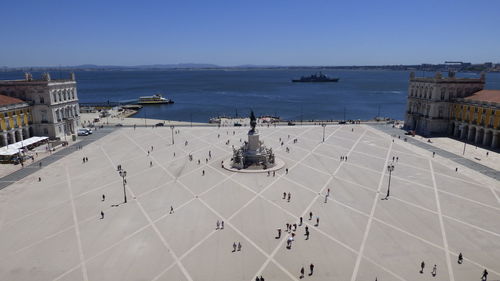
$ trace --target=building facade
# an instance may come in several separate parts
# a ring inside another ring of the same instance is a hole
[[[452,106],[452,110],[450,116],[450,130],[453,137],[465,140],[469,143],[495,148],[500,147],[500,90],[482,90],[469,97],[457,100]]]
[[[31,112],[31,108],[29,104],[19,99],[11,97],[0,95],[0,146],[5,146],[13,143],[18,142],[33,136],[34,132],[32,126],[33,118]]]
[[[433,77],[415,77],[414,73],[410,73],[410,80],[408,92],[408,101],[404,129],[408,130],[427,137],[434,136],[452,136],[478,145],[482,145],[493,148],[499,147],[500,107],[500,91],[494,90],[483,90],[485,83],[485,75],[481,74],[480,78],[457,78],[451,71],[447,78],[438,73]]]
[[[405,129],[409,130],[424,136],[430,136],[445,135],[449,134],[449,126],[451,107],[454,102],[458,99],[467,97],[483,89],[485,82],[485,77],[483,73],[480,78],[456,78],[453,72],[449,73],[448,77],[443,77],[439,72],[433,77],[417,77],[411,72],[408,93],[408,100],[405,121]]]
[[[40,136],[47,136],[52,139],[63,139],[67,136],[74,134],[80,124],[80,114],[78,100],[76,83],[74,74],[71,74],[70,79],[62,79],[52,80],[48,73],[44,73],[41,79],[35,80],[30,73],[25,73],[25,80],[16,80],[0,81],[0,95],[17,98],[29,104],[32,117],[32,127],[35,135]]]

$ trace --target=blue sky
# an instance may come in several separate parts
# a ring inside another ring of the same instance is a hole
[[[270,65],[362,65],[440,63],[446,60],[458,60],[471,62],[500,61],[500,1],[491,0],[457,1],[440,0],[398,1],[375,0],[369,1],[283,1],[279,0],[225,1],[212,0],[200,1],[181,0],[173,1],[155,1],[67,0],[63,1],[45,0],[4,0],[0,5],[0,66],[29,66],[94,64],[105,65],[130,65],[184,63],[210,63],[229,66],[247,64]]]

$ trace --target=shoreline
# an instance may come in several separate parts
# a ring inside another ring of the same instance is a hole
[[[165,119],[140,118],[132,117],[138,111],[130,110],[125,110],[121,112],[110,110],[110,116],[106,117],[99,117],[99,113],[82,113],[80,114],[82,126],[88,126],[88,124],[93,124],[96,126],[104,125],[125,126],[152,126],[156,124],[162,123],[166,126],[174,125],[179,126],[207,126],[214,127],[218,126],[225,127],[231,126],[236,128],[235,123],[239,123],[243,127],[249,126],[249,118],[222,118],[221,123],[199,122],[169,120]],[[356,120],[345,121],[345,124],[338,124],[344,120],[283,120],[278,122],[268,123],[258,121],[258,125],[263,126],[275,126],[273,125],[282,126],[321,125],[321,124],[334,125],[372,124],[387,124],[391,122],[397,124],[402,124],[403,121],[390,119],[377,120],[374,119],[370,120]],[[96,118],[100,118],[98,122],[93,122]],[[289,125],[290,121],[294,125]]]

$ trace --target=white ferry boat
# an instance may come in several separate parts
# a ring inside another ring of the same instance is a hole
[[[174,103],[172,100],[164,98],[161,94],[156,94],[152,96],[143,96],[139,98],[138,104],[169,104]]]

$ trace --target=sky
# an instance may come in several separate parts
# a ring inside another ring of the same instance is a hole
[[[0,6],[0,67],[77,65],[84,64],[111,65],[130,65],[196,63],[206,63],[224,66],[247,65],[368,65],[442,63],[446,60],[462,61],[475,63],[500,62],[500,1],[494,0],[412,0],[329,1],[313,0],[266,0],[230,1],[208,0],[201,1],[181,0],[136,1],[90,0],[21,0],[3,0]]]

